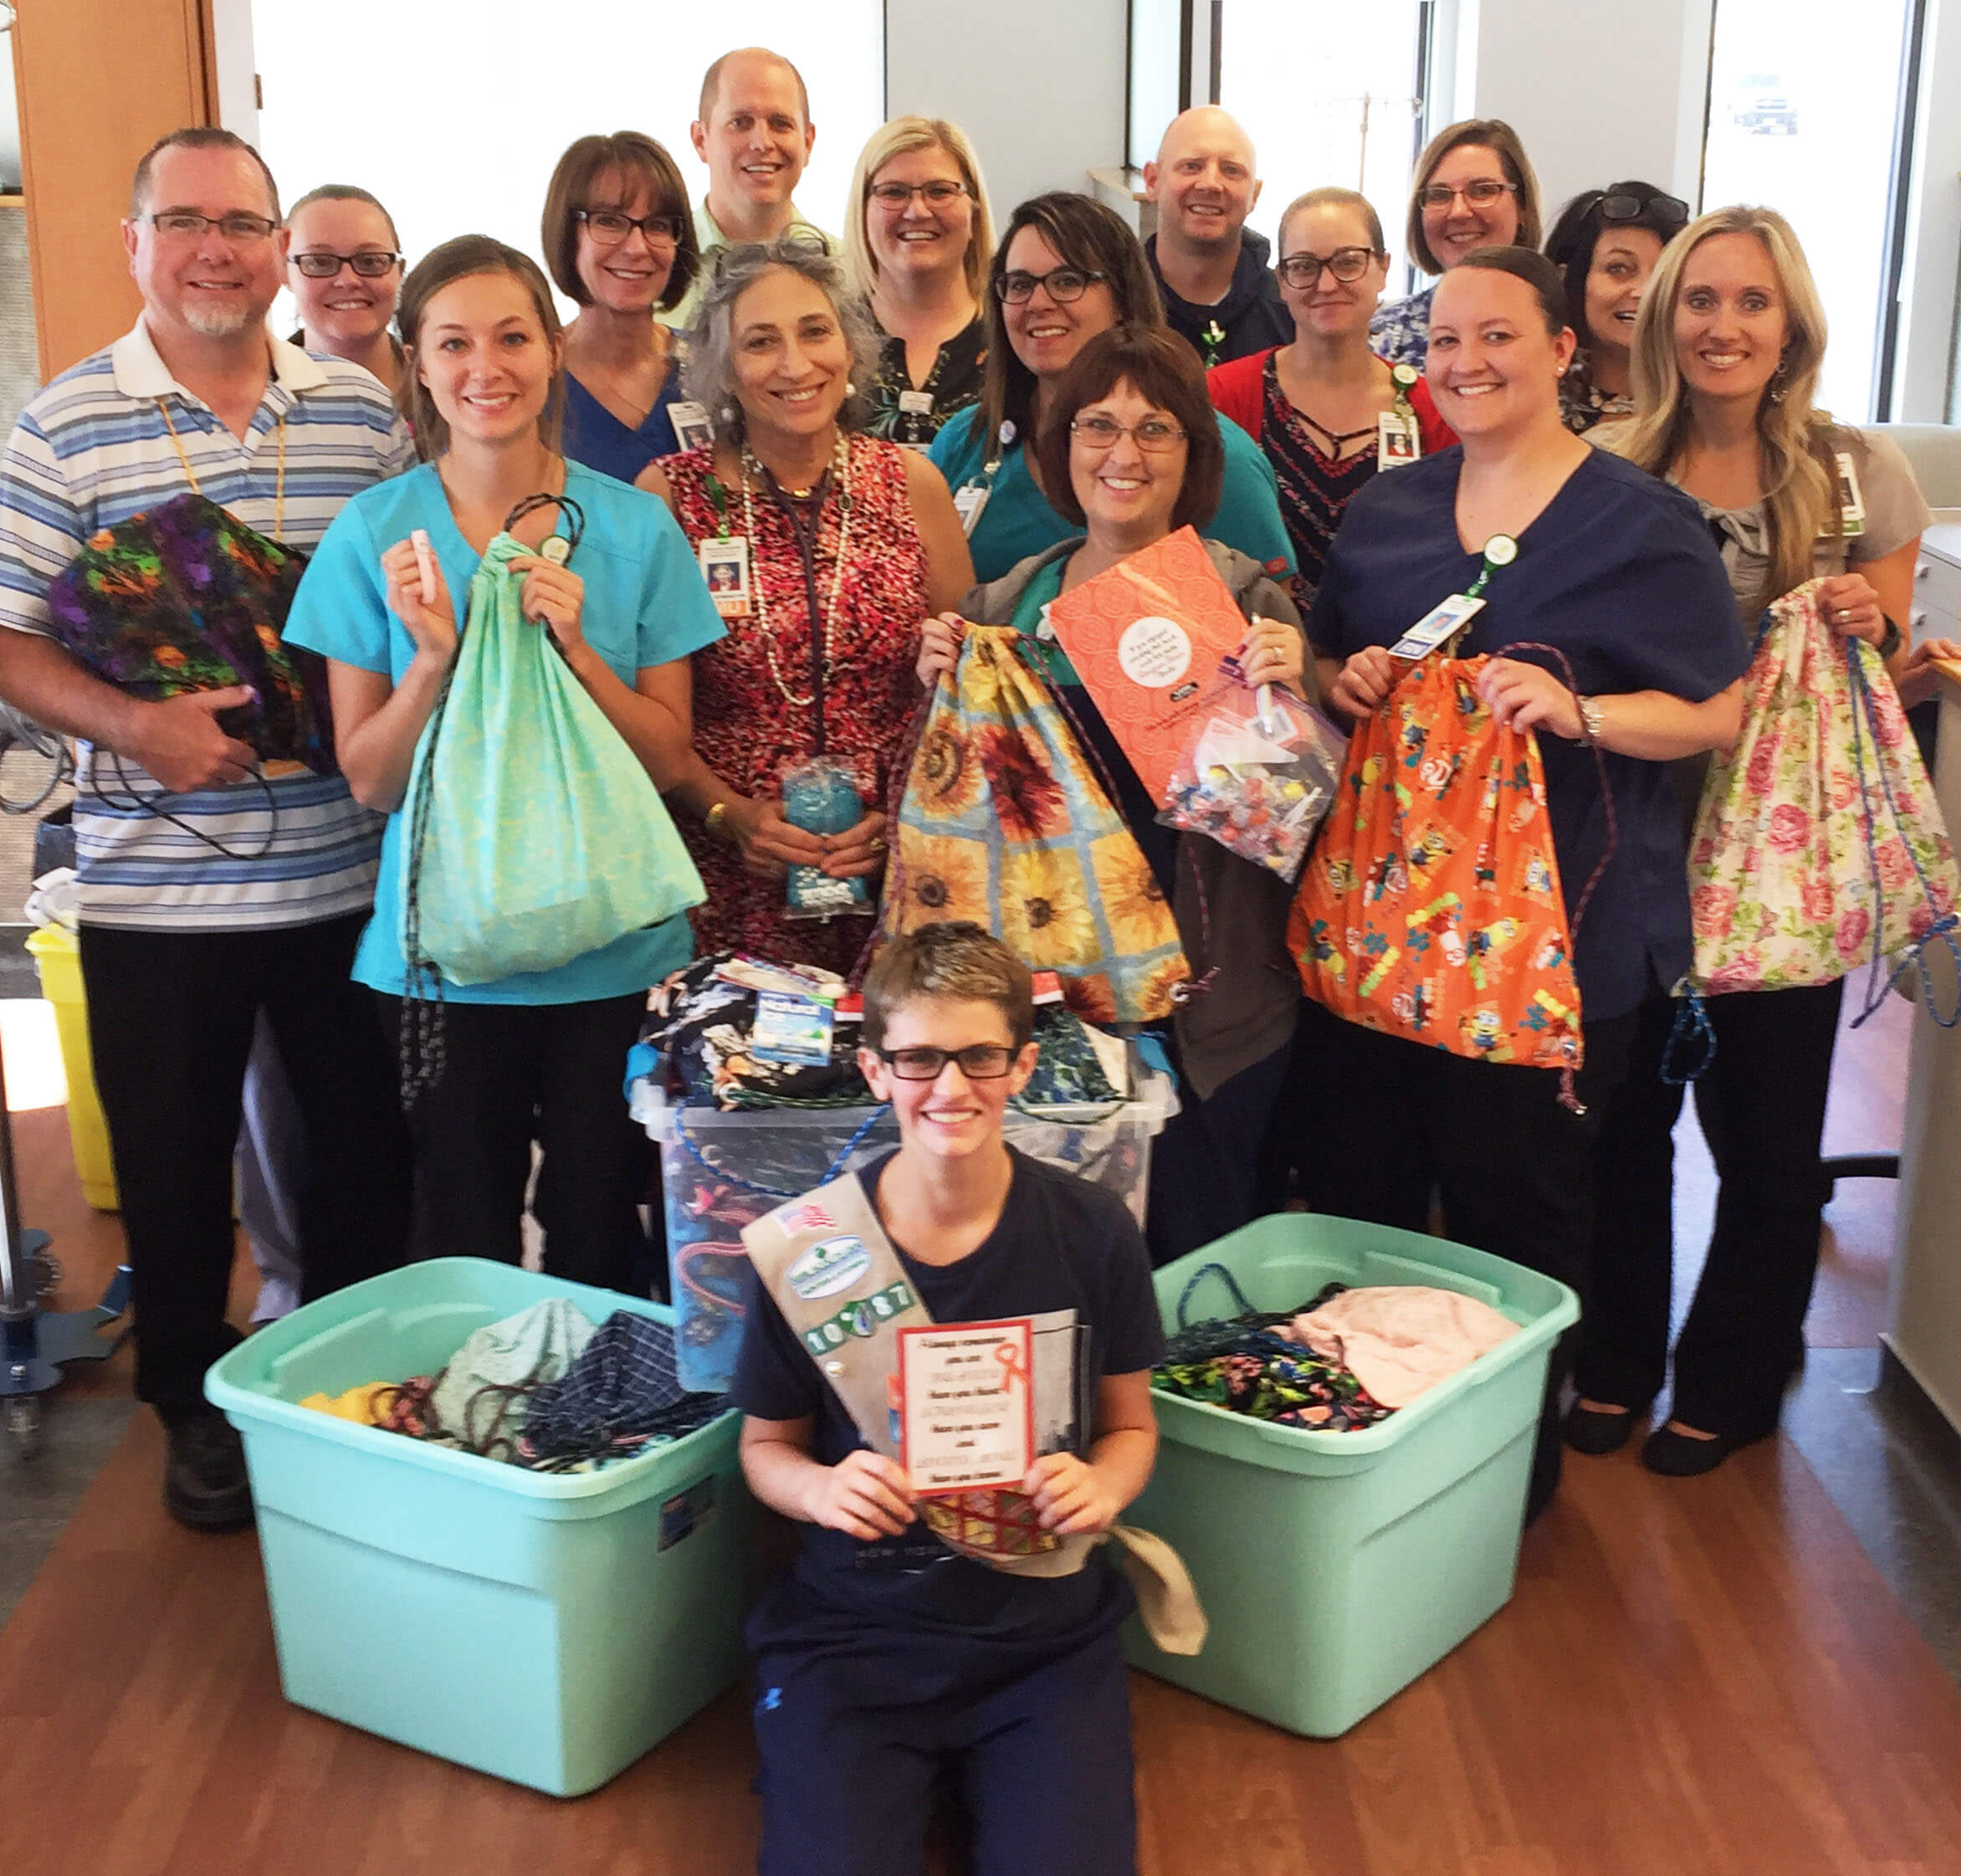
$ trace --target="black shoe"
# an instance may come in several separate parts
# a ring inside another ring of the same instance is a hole
[[[242,1529],[253,1524],[253,1508],[240,1436],[222,1414],[209,1411],[168,1429],[168,1453],[162,1493],[166,1509],[178,1522],[193,1530],[217,1531]]]
[[[1664,1476],[1680,1478],[1699,1476],[1715,1470],[1731,1453],[1751,1440],[1721,1434],[1700,1438],[1672,1430],[1666,1424],[1650,1433],[1641,1450],[1641,1462],[1650,1470]]]
[[[1600,1457],[1619,1450],[1629,1442],[1637,1416],[1630,1407],[1589,1407],[1576,1400],[1569,1410],[1563,1425],[1565,1444],[1580,1453]]]

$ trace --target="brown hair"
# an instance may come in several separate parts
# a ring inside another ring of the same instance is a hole
[[[215,126],[196,126],[173,131],[157,139],[140,158],[132,179],[129,219],[139,221],[146,210],[154,160],[166,151],[173,148],[233,150],[249,156],[264,179],[274,222],[281,220],[277,185],[265,160],[253,146],[232,131]]]
[[[1191,348],[1168,328],[1119,325],[1089,340],[1064,372],[1044,417],[1037,446],[1043,486],[1052,506],[1075,525],[1084,525],[1085,513],[1074,491],[1071,471],[1072,424],[1079,410],[1109,395],[1119,383],[1128,383],[1144,401],[1170,414],[1187,433],[1187,458],[1183,484],[1170,520],[1173,528],[1209,522],[1218,509],[1224,477],[1224,448],[1218,422],[1207,395],[1204,372]]]
[[[389,228],[391,241],[398,250],[401,245],[400,236],[392,216],[377,197],[366,189],[352,185],[330,183],[320,186],[307,192],[292,204],[286,215],[288,226],[307,208],[322,201],[356,202],[370,206],[381,214]]]
[[[485,234],[458,236],[433,249],[406,276],[398,304],[397,323],[409,358],[396,392],[398,408],[412,431],[419,456],[431,461],[447,452],[449,431],[421,379],[417,361],[421,326],[431,300],[440,291],[460,279],[482,274],[508,274],[525,288],[548,342],[556,351],[563,336],[561,323],[544,274],[529,256]],[[539,418],[539,435],[556,452],[560,445],[565,395],[562,361],[554,371],[545,406]]]
[[[1283,211],[1276,231],[1276,259],[1282,258],[1288,223],[1296,213],[1323,207],[1339,207],[1354,211],[1361,220],[1368,233],[1370,247],[1380,258],[1385,254],[1384,233],[1379,215],[1365,196],[1357,191],[1339,186],[1325,186],[1307,191],[1293,198]]]
[[[883,1047],[888,1023],[904,1004],[919,997],[991,1003],[1001,1012],[1017,1051],[1033,1038],[1033,982],[1028,966],[976,923],[960,921],[930,923],[919,927],[882,948],[864,982],[862,1046],[876,1051]]]
[[[1533,290],[1549,336],[1555,337],[1569,325],[1564,295],[1564,283],[1558,266],[1538,251],[1513,244],[1478,249],[1465,257],[1457,265],[1478,270],[1505,273],[1524,282]]]
[[[678,305],[696,279],[701,266],[700,251],[685,184],[674,160],[661,144],[640,132],[623,131],[608,136],[590,135],[578,139],[561,156],[549,183],[540,223],[541,249],[552,279],[561,290],[581,307],[591,304],[591,295],[579,277],[576,265],[580,227],[575,212],[596,206],[586,199],[596,177],[610,167],[619,177],[622,187],[619,201],[596,205],[622,208],[635,180],[644,182],[654,206],[651,212],[675,216],[681,229],[668,280],[657,305],[663,311]]]
[[[1471,145],[1493,149],[1514,188],[1518,227],[1514,244],[1537,250],[1541,243],[1541,214],[1537,178],[1516,131],[1504,120],[1472,119],[1450,125],[1431,139],[1419,159],[1412,184],[1406,229],[1407,248],[1419,266],[1428,274],[1440,274],[1446,269],[1431,252],[1423,233],[1421,194],[1452,150]]]
[[[1164,328],[1165,313],[1142,245],[1115,211],[1088,197],[1068,192],[1052,192],[1027,200],[1015,209],[995,251],[982,302],[986,349],[983,393],[976,423],[986,452],[991,457],[997,452],[1001,424],[1012,423],[1016,438],[1026,441],[1034,401],[1036,377],[1015,353],[1008,337],[999,284],[1008,270],[1007,256],[1014,236],[1023,228],[1034,227],[1065,265],[1103,274],[1114,303],[1117,323]]]

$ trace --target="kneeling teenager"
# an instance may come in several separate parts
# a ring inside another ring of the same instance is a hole
[[[1149,1479],[1157,1443],[1147,1383],[1162,1340],[1143,1238],[1114,1195],[1018,1154],[1002,1140],[1003,1110],[1036,1067],[1029,971],[977,925],[924,927],[885,949],[865,986],[861,1066],[898,1118],[898,1151],[750,1228],[755,1281],[733,1395],[745,1413],[742,1463],[756,1497],[806,1526],[795,1567],[768,1592],[753,1617],[765,1876],[914,1876],[921,1868],[929,1807],[938,1780],[950,1776],[972,1822],[975,1876],[1131,1872],[1135,1837],[1127,1682],[1117,1631],[1134,1605],[1127,1580],[1088,1538],[1108,1530]],[[1026,1471],[1003,1489],[947,1492],[970,1443],[999,1480],[1025,1445]],[[965,1427],[933,1409],[976,1348],[984,1367]]]

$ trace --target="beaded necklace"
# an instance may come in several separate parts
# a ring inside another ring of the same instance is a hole
[[[812,708],[832,674],[833,636],[847,555],[852,512],[851,458],[847,437],[840,430],[832,464],[808,495],[815,507],[807,519],[790,495],[763,467],[745,441],[740,454],[745,533],[751,544],[756,541],[754,497],[755,482],[769,477],[765,487],[775,492],[803,550],[813,676],[811,695],[798,696],[785,681],[778,668],[773,636],[770,629],[766,588],[759,564],[755,582],[757,625],[770,676],[784,700],[798,708]],[[834,570],[828,604],[824,609],[820,652],[814,560],[825,505],[832,484],[837,487],[840,521]]]

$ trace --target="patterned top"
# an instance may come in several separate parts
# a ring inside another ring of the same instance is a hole
[[[1370,349],[1392,364],[1407,362],[1421,371],[1426,364],[1430,319],[1435,286],[1431,286],[1410,296],[1381,304],[1371,319],[1370,327]]]
[[[294,547],[311,550],[350,496],[413,464],[413,450],[381,385],[358,365],[309,355],[269,334],[271,376],[244,438],[235,438],[203,401],[177,384],[141,320],[128,335],[54,378],[23,410],[0,465],[0,628],[47,635],[50,581],[98,532],[187,492],[186,458],[202,494],[248,526]],[[83,744],[75,808],[79,914],[84,924],[177,931],[289,928],[366,910],[373,895],[383,818],[355,803],[344,781],[305,773],[172,796],[166,820],[146,807],[164,791],[137,765]]]
[[[876,375],[870,393],[871,412],[864,427],[868,434],[917,448],[925,448],[951,415],[980,402],[986,351],[984,325],[979,316],[939,347],[924,386],[914,387],[908,369],[904,340],[883,334]],[[929,408],[912,411],[901,406],[902,397],[929,399]]]
[[[849,442],[852,510],[835,617],[817,628],[833,649],[824,689],[824,751],[852,768],[868,810],[885,809],[893,769],[905,761],[907,733],[921,698],[914,672],[921,623],[928,613],[927,561],[909,495],[904,454],[897,445],[855,435]],[[767,618],[730,619],[729,637],[695,655],[694,710],[695,746],[709,768],[749,797],[778,797],[781,771],[813,755],[817,740],[815,707],[790,703],[770,669],[763,627],[785,685],[798,697],[811,695],[812,635],[801,555],[789,516],[759,488],[755,492],[750,579],[762,593]],[[848,973],[873,927],[867,917],[786,921],[784,882],[747,873],[735,848],[691,823],[684,831],[709,895],[693,914],[700,950],[740,950]],[[705,447],[663,459],[676,517],[694,545],[722,531],[708,485],[714,474],[711,448]],[[833,496],[819,517],[816,566],[819,597],[829,607],[842,535],[839,503]],[[744,529],[742,489],[727,490],[730,532]]]
[[[1636,409],[1631,396],[1606,392],[1594,383],[1588,354],[1581,348],[1559,382],[1559,393],[1562,419],[1568,429],[1576,434],[1584,434],[1599,423],[1632,416]]]
[[[1259,443],[1277,472],[1283,520],[1293,548],[1298,567],[1288,591],[1305,618],[1311,606],[1329,550],[1349,499],[1377,474],[1378,444],[1374,433],[1357,454],[1337,459],[1325,454],[1315,439],[1315,431],[1291,405],[1278,382],[1275,355],[1269,356],[1264,366]]]

